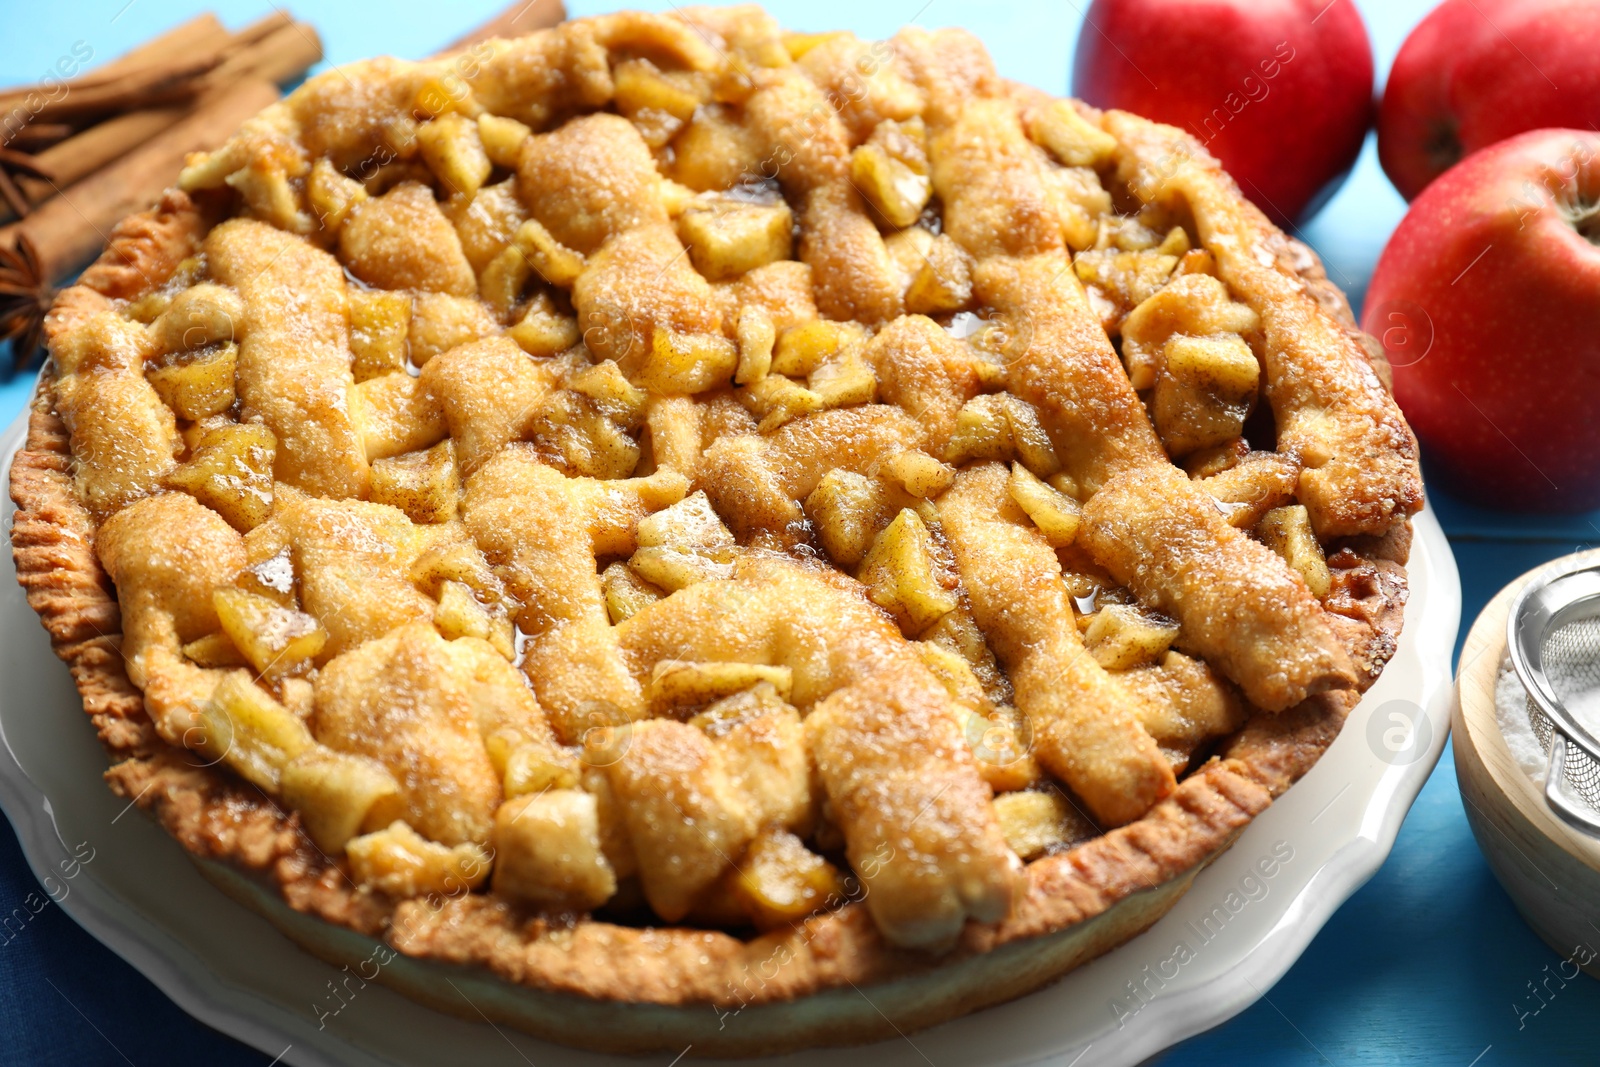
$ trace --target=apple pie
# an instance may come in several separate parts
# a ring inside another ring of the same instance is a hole
[[[883,1038],[1025,993],[1151,925],[1246,824],[1313,764],[1394,650],[1406,594],[1404,563],[1422,494],[1415,441],[1388,392],[1386,365],[1309,249],[1270,226],[1198,144],[1179,131],[1004,81],[972,35],[907,28],[889,41],[785,32],[757,7],[595,17],[423,63],[381,58],[319,75],[187,166],[157,206],[130,218],[48,316],[49,360],[12,473],[17,569],[110,754],[109,786],[159,819],[211,876],[324,957],[347,962],[388,947],[380,978],[427,1002],[589,1048],[742,1054]],[[449,975],[493,976],[496,994],[466,1004]]]

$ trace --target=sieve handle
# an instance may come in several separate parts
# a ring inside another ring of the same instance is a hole
[[[1576,804],[1567,797],[1560,784],[1565,780],[1568,740],[1560,729],[1552,728],[1549,765],[1545,787],[1545,798],[1550,808],[1572,826],[1592,836],[1600,836],[1600,817],[1586,804]]]

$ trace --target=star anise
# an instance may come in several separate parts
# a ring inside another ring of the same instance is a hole
[[[0,147],[0,196],[18,218],[27,216],[32,211],[32,205],[15,180],[15,175],[21,174],[54,184],[54,176],[49,169],[43,166],[30,154],[10,148]]]
[[[12,344],[13,371],[20,369],[29,362],[41,344],[45,315],[51,304],[55,292],[45,275],[36,249],[27,234],[19,234],[15,248],[10,249],[0,246],[0,340],[10,340]]]

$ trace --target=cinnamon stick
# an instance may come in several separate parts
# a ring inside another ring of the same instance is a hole
[[[44,150],[80,133],[72,122],[41,122],[34,116],[10,137],[9,146],[37,153],[43,166],[55,173],[63,184],[73,181],[139,143],[182,116],[184,108],[174,105],[166,109],[165,121],[158,124],[140,124],[126,138],[101,134],[81,143],[83,151],[74,146],[46,160]],[[205,13],[177,26],[86,73],[83,77],[102,79],[186,53],[216,48],[230,39],[230,35],[214,14]],[[35,182],[29,198],[35,202],[53,193],[53,188]],[[21,88],[0,91],[12,98],[27,91]],[[71,161],[81,157],[85,162],[82,167],[73,166]],[[97,149],[95,145],[103,142],[109,145],[108,151]],[[25,180],[22,188],[30,190]]]
[[[294,24],[291,16],[279,10],[236,33],[231,33],[211,14],[202,15],[64,84],[65,92],[57,99],[47,99],[30,109],[33,122],[90,117],[110,111],[126,112],[143,106],[167,103],[192,97],[207,87],[198,77],[225,64],[229,58],[247,50]],[[39,93],[37,86],[0,91],[0,111],[28,105],[28,98]],[[312,33],[313,48],[320,59],[320,46]],[[280,42],[277,52],[287,51]],[[53,97],[62,87],[48,94]]]
[[[202,91],[209,91],[243,79],[256,78],[276,83],[285,82],[303,73],[322,58],[323,51],[320,39],[314,27],[306,23],[289,20],[252,39],[246,46],[233,52],[202,79]]]
[[[192,96],[196,88],[195,78],[220,62],[220,50],[210,50],[183,57],[149,62],[118,72],[89,76],[64,83],[65,92],[57,99],[36,100],[42,93],[33,87],[0,93],[0,112],[21,108],[29,109],[35,122],[78,119],[106,112],[168,102]]]
[[[74,127],[68,123],[29,123],[12,135],[6,146],[29,152],[37,152],[74,134]]]
[[[562,0],[517,0],[499,14],[453,41],[429,58],[434,58],[456,52],[478,43],[498,37],[507,38],[530,34],[538,30],[553,27],[566,19],[566,13]]]
[[[43,273],[52,281],[66,277],[95,254],[116,222],[153,201],[180,170],[187,154],[219,145],[245,121],[279,97],[274,82],[294,77],[321,58],[321,46],[315,31],[279,12],[229,37],[213,17],[201,16],[69,85],[71,89],[51,114],[35,113],[35,119],[55,120],[95,113],[90,109],[112,103],[159,104],[102,123],[39,153],[57,180],[28,189],[29,197],[67,188],[26,218],[0,228],[0,248],[13,246],[25,235],[41,251]],[[458,50],[492,38],[522,35],[558,24],[566,17],[562,0],[520,0],[501,14],[454,41],[445,52]],[[0,109],[13,97],[26,94],[27,89],[0,93]],[[194,102],[176,102],[187,94]]]
[[[214,51],[225,45],[232,36],[214,13],[206,12],[174,27],[87,72],[84,76],[106,77],[122,74],[133,68],[187,54]]]
[[[276,83],[296,77],[321,59],[321,45],[314,29],[277,14],[245,28],[231,39],[245,43],[206,75],[200,101],[142,109],[105,120],[36,155],[36,161],[55,176],[53,184],[23,177],[17,183],[30,203],[39,204],[79,180],[95,172],[152,139],[203,104],[208,94],[214,95],[241,80],[256,78]]]
[[[243,49],[255,44],[294,21],[292,16],[281,9],[236,31],[229,31],[213,13],[207,12],[179,25],[84,74],[84,81],[122,75],[134,68],[156,63],[169,62],[178,57],[202,54],[217,56],[219,62]]]
[[[44,272],[52,281],[63,279],[86,262],[104,245],[111,228],[123,217],[148,206],[178,174],[188,153],[216,147],[237,130],[243,122],[279,98],[278,88],[269,82],[249,78],[227,89],[138,149],[74,185],[62,195],[50,199],[25,219],[0,228],[0,246],[13,247],[19,235],[26,234],[41,252]]]
[[[231,52],[257,43],[283,28],[296,23],[294,17],[280,8],[231,34],[227,47]]]
[[[18,182],[31,203],[37,204],[148,141],[193,110],[190,104],[172,104],[133,112],[107,119],[35,155],[35,160],[55,176],[54,184],[26,178]]]

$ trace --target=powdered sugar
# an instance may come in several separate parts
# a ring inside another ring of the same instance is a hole
[[[1542,790],[1548,764],[1548,753],[1536,737],[1529,717],[1526,692],[1507,659],[1502,662],[1495,688],[1496,718],[1502,734],[1516,762]],[[1547,660],[1546,667],[1552,687],[1567,709],[1579,723],[1600,735],[1600,685],[1596,684],[1597,665],[1588,663],[1563,663],[1557,657]]]
[[[1542,791],[1548,764],[1548,753],[1536,738],[1528,715],[1526,691],[1507,660],[1502,661],[1495,688],[1496,721],[1515,762]]]

